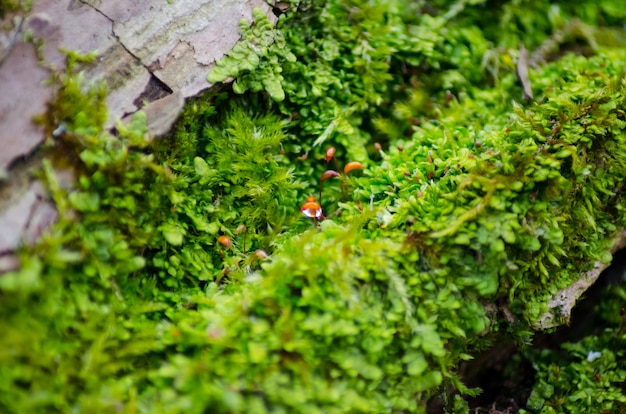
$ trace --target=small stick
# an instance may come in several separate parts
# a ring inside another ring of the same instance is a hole
[[[516,69],[518,78],[522,86],[523,91],[522,98],[525,101],[530,101],[533,99],[533,95],[529,77],[528,73],[529,61],[529,56],[528,51],[522,44],[520,47],[519,56]]]

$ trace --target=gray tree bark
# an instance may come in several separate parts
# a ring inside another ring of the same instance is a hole
[[[32,178],[32,166],[36,165],[37,149],[44,139],[42,128],[33,122],[33,118],[45,111],[47,101],[53,97],[55,88],[45,83],[53,72],[64,70],[65,59],[61,48],[85,54],[97,51],[97,62],[85,73],[87,82],[105,81],[109,92],[107,102],[109,112],[107,128],[140,109],[147,113],[149,130],[154,137],[168,131],[182,108],[185,99],[212,87],[205,78],[218,59],[231,50],[239,39],[238,27],[241,19],[251,20],[253,7],[260,7],[275,21],[270,6],[263,0],[144,0],[138,1],[116,0],[34,0],[32,10],[26,15],[17,14],[6,16],[0,38],[0,168],[3,180],[0,192],[0,273],[15,267],[17,263],[12,253],[21,243],[32,243],[40,232],[56,217],[54,206],[48,200],[42,185]]]

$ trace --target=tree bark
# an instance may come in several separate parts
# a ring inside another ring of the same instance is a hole
[[[64,71],[65,59],[62,49],[76,51],[83,54],[97,52],[96,62],[84,73],[88,84],[104,80],[108,89],[107,105],[109,112],[106,127],[112,127],[118,121],[140,109],[147,113],[150,132],[155,137],[168,131],[183,106],[185,98],[196,95],[212,86],[206,79],[208,72],[222,56],[230,51],[239,39],[238,27],[241,19],[251,20],[253,7],[260,7],[275,21],[271,8],[264,0],[163,0],[126,1],[120,0],[35,0],[31,11],[25,15],[15,14],[7,16],[3,22],[4,33],[0,33],[0,132],[0,170],[4,177],[0,194],[0,223],[3,233],[0,239],[0,273],[16,265],[11,253],[23,242],[32,242],[36,236],[55,216],[40,184],[30,177],[38,146],[44,141],[43,129],[33,123],[33,117],[45,111],[47,101],[54,96],[54,87],[46,84],[53,71]]]

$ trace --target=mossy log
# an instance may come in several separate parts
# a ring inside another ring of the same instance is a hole
[[[0,408],[9,412],[291,413],[426,412],[430,400],[439,399],[447,412],[469,413],[468,395],[478,394],[460,378],[459,366],[503,336],[515,343],[530,343],[534,332],[568,322],[570,307],[623,243],[626,205],[626,52],[601,35],[623,33],[619,9],[590,0],[582,7],[565,2],[505,2],[491,9],[481,2],[355,0],[297,0],[277,5],[278,26],[263,8],[252,11],[253,21],[239,24],[240,41],[205,77],[213,83],[235,78],[233,85],[189,100],[173,130],[159,140],[149,140],[149,116],[140,111],[112,131],[107,123],[107,91],[85,80],[84,59],[70,52],[68,68],[54,79],[56,92],[40,119],[50,147],[30,159],[59,217],[54,226],[17,251],[19,267],[0,276]],[[625,408],[626,312],[621,308],[625,293],[603,304],[609,328],[568,346],[566,362],[557,355],[526,349],[540,379],[521,405],[531,412],[617,410]],[[548,38],[564,49],[581,42],[592,53],[559,55],[533,67],[532,56]],[[123,10],[74,2],[114,21]],[[550,38],[577,18],[586,21],[584,30]],[[185,41],[176,43],[172,57],[191,51]],[[149,47],[132,52],[135,57],[151,56]]]

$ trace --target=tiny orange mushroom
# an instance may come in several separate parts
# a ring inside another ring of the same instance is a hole
[[[269,256],[268,255],[264,250],[259,249],[257,250],[256,250],[254,255],[250,263],[250,266],[252,266],[258,258],[259,259],[265,259]]]
[[[339,165],[337,160],[335,156],[336,151],[335,147],[331,146],[326,150],[325,157],[326,162],[328,162],[332,159],[333,159],[337,170],[339,170]]]
[[[324,181],[325,181],[330,178],[340,177],[340,175],[337,171],[333,170],[327,170],[321,175],[320,184],[320,194],[319,192],[320,204],[322,201],[322,193],[323,185]]]
[[[350,162],[346,164],[344,168],[344,174],[346,174],[346,175],[351,171],[355,169],[362,169],[365,167],[359,162]]]
[[[218,239],[217,239],[220,244],[226,248],[229,248],[231,245],[231,241],[229,237],[225,235],[221,235],[223,236],[219,236]]]
[[[326,162],[329,162],[335,155],[336,150],[335,147],[331,146],[326,150],[325,158]]]
[[[337,171],[333,170],[326,170],[321,176],[321,182],[322,182],[330,178],[332,178],[339,177],[340,175]]]
[[[302,205],[301,210],[304,215],[309,218],[317,219],[323,217],[322,209],[320,205],[316,201],[314,196],[310,196],[304,204]]]

